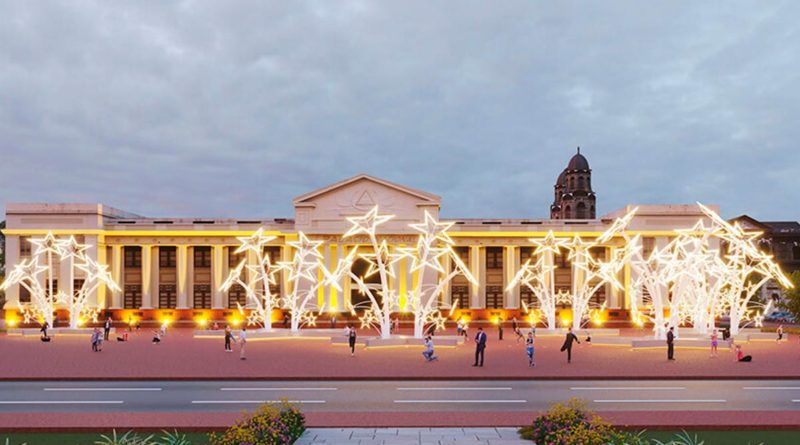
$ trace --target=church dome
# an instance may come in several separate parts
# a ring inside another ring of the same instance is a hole
[[[570,160],[567,167],[567,170],[590,170],[589,164],[587,160],[580,152],[580,148],[578,148],[578,152]]]

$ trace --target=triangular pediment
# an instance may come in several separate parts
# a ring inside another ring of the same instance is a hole
[[[766,231],[771,230],[769,226],[747,215],[741,215],[728,221],[731,223],[737,222],[740,226],[746,230],[753,230]]]
[[[355,184],[360,183],[370,183],[400,192],[402,194],[406,194],[416,198],[424,202],[437,203],[441,203],[441,197],[436,195],[392,182],[365,174],[360,174],[344,180],[310,192],[297,197],[293,201],[295,205],[305,203],[313,200],[323,195],[333,193],[350,188]],[[363,199],[372,200],[373,205],[378,204],[367,190],[367,196],[359,195],[357,202]],[[362,201],[366,204],[368,201]]]

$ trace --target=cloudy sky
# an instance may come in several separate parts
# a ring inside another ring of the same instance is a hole
[[[292,217],[291,197],[363,172],[442,195],[444,217],[546,217],[555,178],[580,144],[593,169],[599,215],[629,203],[716,203],[727,217],[745,213],[764,220],[800,219],[800,1],[707,4],[692,2],[440,2],[436,1],[352,2],[204,2],[0,1],[0,206],[8,202],[101,202],[147,216]]]

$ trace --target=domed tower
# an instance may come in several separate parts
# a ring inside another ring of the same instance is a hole
[[[591,187],[591,171],[588,161],[580,152],[579,146],[577,152],[570,160],[567,166],[559,176],[554,187],[554,201],[551,207],[551,219],[596,219],[596,197]]]

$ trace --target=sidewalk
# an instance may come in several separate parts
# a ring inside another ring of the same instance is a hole
[[[443,445],[447,444],[482,445],[528,445],[532,442],[520,439],[515,428],[384,428],[380,429],[364,428],[351,429],[319,428],[309,428],[294,445],[321,445],[342,444],[365,445]]]

